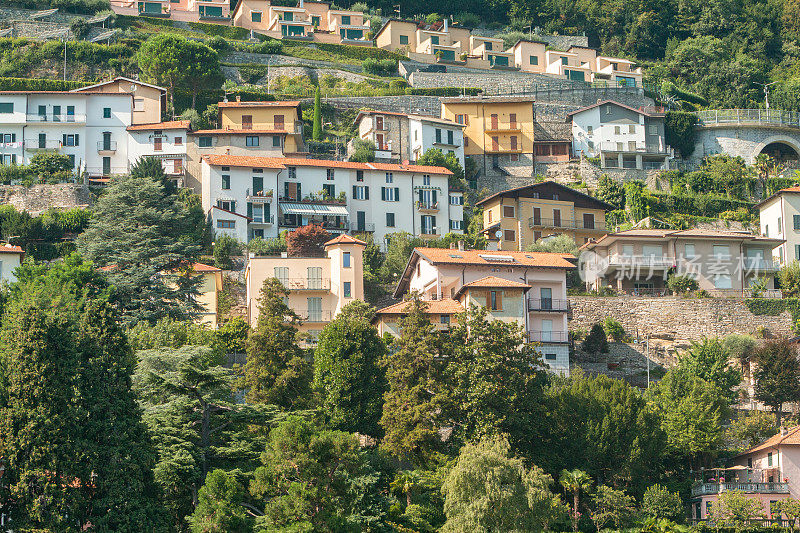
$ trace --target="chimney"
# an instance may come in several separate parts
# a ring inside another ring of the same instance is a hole
[[[304,0],[299,0],[299,8],[304,8]]]
[[[458,243],[458,250],[461,251],[465,251],[465,241],[463,240],[459,240]]]
[[[443,20],[443,32],[448,33],[449,29],[449,21],[447,17],[446,16]]]

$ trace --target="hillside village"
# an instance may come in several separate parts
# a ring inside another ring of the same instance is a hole
[[[729,6],[730,25],[713,23],[715,6],[663,5],[664,28],[654,23],[655,7],[635,6],[622,15],[605,2],[581,2],[574,13],[546,0],[532,7],[509,0],[443,5],[250,0],[7,0],[0,13],[0,532],[466,532],[481,531],[790,532],[800,525],[800,82],[793,2]]]

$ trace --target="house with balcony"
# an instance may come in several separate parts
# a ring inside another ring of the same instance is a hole
[[[245,28],[275,38],[287,38],[327,43],[372,46],[372,42],[366,39],[371,27],[365,21],[363,12],[337,9],[328,2],[301,0],[294,6],[282,6],[274,5],[268,0],[238,0],[232,12],[233,25]]]
[[[146,157],[154,157],[160,159],[165,173],[178,187],[183,187],[187,156],[188,135],[191,130],[191,126],[189,121],[178,120],[148,124],[136,124],[128,127],[128,152],[131,166],[141,158]]]
[[[607,100],[566,114],[572,125],[572,151],[575,156],[599,157],[601,168],[669,169],[669,162],[674,156],[674,150],[666,144],[664,124],[665,110],[661,108],[644,108],[636,109],[620,103]]]
[[[383,111],[363,110],[357,115],[355,122],[360,138],[374,142],[377,148],[376,159],[386,159],[398,161],[415,161],[431,148],[440,150],[444,154],[453,154],[464,168],[464,148],[463,133],[464,125],[436,117]],[[351,144],[348,148],[353,149]]]
[[[604,213],[614,209],[611,205],[573,189],[552,181],[510,189],[492,195],[479,201],[476,205],[483,208],[483,222],[484,232],[491,248],[499,250],[524,251],[532,244],[543,238],[558,235],[568,235],[579,245],[601,237],[607,232]]]
[[[700,478],[692,488],[692,519],[698,521],[707,519],[714,504],[723,492],[733,490],[744,492],[747,497],[760,501],[764,518],[781,518],[773,511],[775,502],[789,498],[800,498],[800,425],[789,428],[781,427],[777,434],[733,458],[732,465],[727,468],[707,470],[701,473]]]
[[[367,243],[346,235],[340,235],[324,244],[324,255],[319,257],[301,257],[289,256],[285,253],[280,256],[250,256],[245,271],[247,318],[252,327],[257,327],[259,311],[259,294],[265,280],[269,278],[277,278],[289,292],[287,304],[300,318],[299,330],[309,336],[308,342],[313,343],[325,326],[348,304],[355,300],[364,300],[363,277],[363,250]]]
[[[372,233],[376,243],[384,243],[387,234],[405,232],[425,238],[439,237],[450,232],[463,233],[463,191],[449,189],[448,177],[452,174],[447,168],[404,164],[368,163],[292,158],[216,155],[203,156],[201,193],[203,208],[208,214],[215,232],[227,233],[244,242],[254,237],[274,238],[283,230],[292,230],[312,223],[321,225],[331,233]]]
[[[81,93],[87,92],[96,93],[127,93],[133,95],[133,108],[131,116],[131,124],[135,125],[161,123],[162,115],[167,106],[167,92],[166,88],[142,82],[142,81],[126,77],[118,76],[111,80],[75,89],[70,92]]]
[[[685,230],[659,229],[632,229],[604,235],[583,245],[580,260],[580,271],[588,289],[595,290],[609,286],[617,292],[639,295],[667,295],[666,281],[671,273],[694,278],[698,283],[698,288],[719,296],[749,295],[751,286],[764,277],[767,282],[764,296],[780,297],[780,291],[775,290],[774,279],[780,265],[772,260],[772,249],[782,243],[782,239],[768,238],[746,232],[695,229]]]
[[[134,101],[132,93],[92,91],[69,92],[41,91],[1,91],[0,96],[0,160],[3,164],[28,164],[35,154],[45,152],[61,153],[68,156],[76,175],[86,173],[89,178],[107,178],[112,175],[126,173],[128,169],[128,137],[126,129],[131,125]]]
[[[229,0],[110,0],[111,9],[117,14],[131,16],[144,16],[169,19],[184,22],[195,22],[228,23],[230,19],[230,5]]]
[[[481,250],[454,249],[420,248],[414,249],[394,293],[395,299],[416,292],[427,305],[432,320],[441,328],[448,327],[458,314],[473,305],[486,307],[489,318],[519,324],[525,333],[527,341],[536,344],[550,370],[565,375],[569,374],[569,336],[567,326],[566,272],[575,267],[563,254],[514,252]],[[398,323],[408,302],[403,302],[378,311],[374,322],[381,331],[398,335]]]
[[[800,259],[800,187],[783,188],[758,204],[760,223],[760,232],[762,236],[783,239],[783,241],[773,249],[771,257],[776,258],[781,266],[785,265]]]

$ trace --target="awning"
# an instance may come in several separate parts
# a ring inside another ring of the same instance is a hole
[[[342,205],[313,204],[307,203],[280,203],[279,206],[284,214],[311,215],[344,216],[349,216],[346,206]]]

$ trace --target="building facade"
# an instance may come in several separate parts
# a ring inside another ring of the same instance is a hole
[[[184,22],[203,22],[228,24],[230,20],[230,5],[229,0],[110,0],[111,9],[117,14],[131,16],[145,16],[169,19]]]
[[[341,235],[325,243],[325,257],[290,257],[285,254],[281,256],[250,256],[245,271],[246,294],[248,321],[252,327],[257,327],[259,311],[259,292],[267,278],[277,278],[289,292],[287,304],[301,319],[298,330],[309,335],[312,344],[323,328],[350,302],[364,299],[363,276],[363,256],[364,242],[346,235]]]
[[[483,222],[484,232],[492,247],[499,250],[525,251],[529,246],[542,238],[557,235],[569,235],[579,245],[600,237],[607,232],[604,213],[613,209],[610,205],[573,189],[551,181],[542,183],[506,190],[483,199],[475,204],[483,208]]]
[[[601,168],[669,169],[669,160],[674,156],[673,150],[666,144],[664,122],[664,108],[635,109],[620,103],[607,100],[569,113],[572,124],[573,152],[576,156],[599,157]]]
[[[314,222],[332,233],[371,233],[377,243],[383,243],[390,233],[405,232],[431,239],[451,232],[463,233],[463,192],[449,189],[448,178],[452,173],[445,168],[398,164],[362,163],[311,159],[211,155],[203,157],[201,194],[203,207],[209,215],[215,231],[227,233],[244,242],[254,237],[276,238],[281,230],[292,230]]]
[[[25,252],[23,248],[9,244],[0,244],[0,282],[14,283],[17,280],[15,270],[21,266],[25,256]]]
[[[191,130],[190,122],[181,120],[147,124],[137,124],[128,127],[128,154],[131,166],[144,157],[154,157],[161,160],[165,174],[179,186],[183,187],[187,161],[187,153],[188,135]]]
[[[777,259],[781,267],[796,260],[800,260],[800,187],[790,187],[777,192],[765,200],[758,204],[760,219],[760,232],[763,237],[782,239],[782,242],[773,249],[771,256]]]
[[[449,249],[415,248],[394,293],[395,299],[416,291],[430,307],[430,311],[441,327],[446,327],[456,314],[471,305],[486,306],[489,317],[519,324],[525,333],[527,341],[536,344],[550,370],[565,375],[569,375],[569,335],[567,325],[568,302],[566,295],[566,272],[575,266],[561,254]],[[376,322],[380,332],[398,333],[398,319],[402,314],[402,303],[378,311]]]
[[[193,263],[192,268],[193,274],[202,277],[198,289],[199,293],[197,297],[197,302],[201,305],[201,310],[198,319],[200,323],[207,324],[215,330],[219,325],[219,313],[218,309],[219,301],[219,294],[222,290],[223,284],[222,270],[212,266],[199,263]]]
[[[780,297],[780,291],[775,291],[774,278],[779,266],[772,258],[772,249],[784,241],[743,232],[703,230],[634,229],[605,235],[596,241],[591,241],[583,246],[580,259],[581,273],[588,288],[595,290],[609,286],[617,292],[641,295],[667,295],[666,281],[671,273],[692,277],[698,282],[698,288],[715,295],[749,295],[753,284],[766,277],[766,290],[763,295]]]

